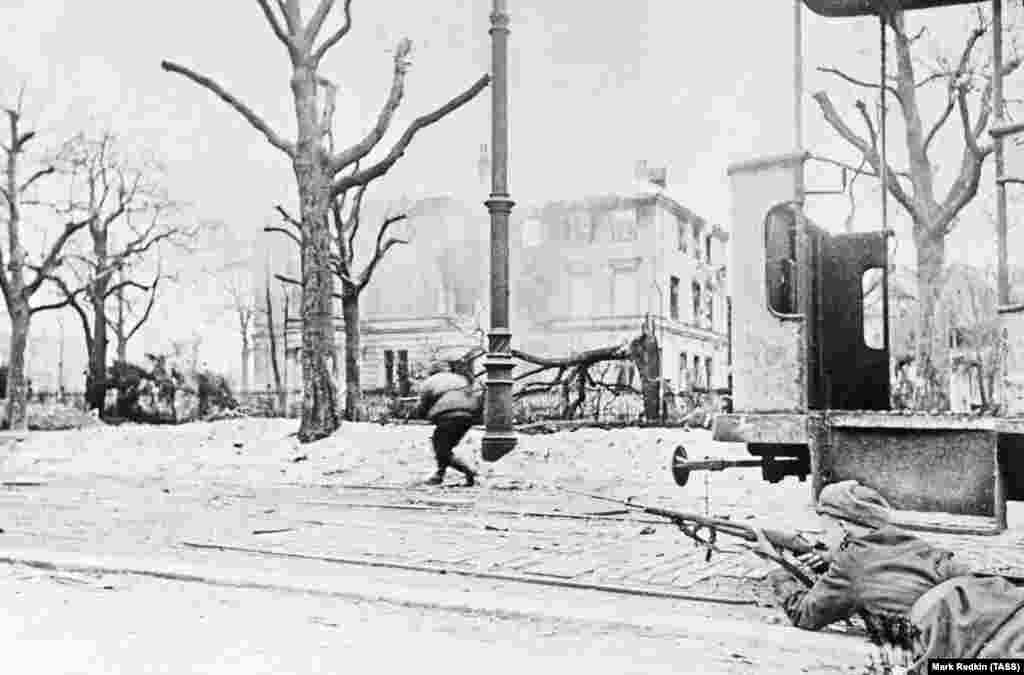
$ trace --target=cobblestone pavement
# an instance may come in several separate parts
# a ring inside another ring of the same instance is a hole
[[[641,513],[587,517],[594,513],[616,513],[598,502],[573,497],[515,500],[504,494],[496,498],[471,490],[287,487],[257,488],[226,484],[131,485],[118,480],[81,478],[0,491],[0,522],[4,523],[3,543],[64,551],[140,553],[190,555],[189,544],[211,545],[276,554],[310,556],[370,564],[415,567],[524,579],[563,585],[609,587],[630,592],[764,605],[772,603],[763,577],[773,568],[734,541],[721,538],[719,551],[710,556],[671,525]],[[983,570],[1024,575],[1024,551],[1012,537],[966,537],[926,534]]]
[[[75,552],[194,555],[184,542],[383,564],[443,568],[458,572],[521,576],[553,583],[615,586],[639,592],[713,598],[731,602],[767,603],[763,577],[772,568],[733,541],[720,540],[722,551],[710,557],[669,524],[636,512],[618,516],[614,505],[559,491],[555,483],[619,498],[633,496],[659,506],[726,515],[737,521],[799,529],[812,538],[818,525],[809,508],[809,485],[791,480],[770,486],[748,471],[727,472],[691,482],[685,489],[671,483],[666,466],[675,438],[647,442],[635,432],[569,435],[587,459],[572,459],[565,438],[523,439],[523,447],[498,464],[486,466],[480,488],[419,488],[411,482],[425,475],[431,462],[423,446],[428,430],[406,431],[364,425],[329,445],[297,447],[273,426],[247,438],[241,425],[189,425],[164,436],[150,429],[125,430],[119,445],[102,445],[108,431],[46,436],[11,453],[4,479],[18,478],[0,488],[0,548],[21,546]],[[1024,577],[1024,512],[1011,502],[1009,531],[997,536],[921,535],[953,550],[976,569]],[[691,434],[697,453],[717,454],[717,449]]]

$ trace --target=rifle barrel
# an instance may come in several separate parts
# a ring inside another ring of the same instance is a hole
[[[725,519],[666,509],[574,490],[559,488],[569,493],[626,506],[656,516],[666,518],[676,523],[690,523],[755,543],[758,537],[753,527]],[[767,529],[761,530],[768,541],[777,547],[786,549],[798,555],[817,550],[822,550],[826,547],[820,542],[810,543],[799,534]]]

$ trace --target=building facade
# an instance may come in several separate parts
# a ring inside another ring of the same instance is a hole
[[[637,336],[646,317],[653,321],[662,350],[662,375],[674,390],[728,388],[728,301],[725,291],[728,233],[686,208],[666,189],[665,170],[653,171],[639,162],[633,180],[620,188],[578,200],[551,202],[535,208],[516,208],[510,230],[512,332],[514,347],[536,355],[566,355],[576,351],[622,343]],[[393,247],[364,293],[361,305],[361,377],[364,390],[397,390],[406,376],[417,377],[437,353],[486,345],[489,291],[489,221],[485,209],[448,197],[420,200],[408,207],[411,244]],[[254,337],[254,382],[257,390],[273,386],[265,318],[259,318]],[[289,325],[288,388],[301,387],[298,322]],[[339,307],[338,350],[344,349]],[[299,307],[297,293],[289,306]]]
[[[661,350],[662,375],[675,391],[691,389],[720,389],[728,387],[728,345],[729,303],[725,292],[728,232],[687,209],[666,187],[666,170],[649,170],[645,163],[638,163],[633,181],[616,190],[578,200],[554,202],[529,211],[521,224],[514,304],[519,315],[525,318],[519,348],[531,353],[562,354],[620,343],[636,336],[645,318],[652,318]]]

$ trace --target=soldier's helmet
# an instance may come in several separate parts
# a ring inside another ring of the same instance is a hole
[[[816,509],[818,513],[875,529],[883,527],[889,523],[891,518],[891,507],[882,495],[872,488],[862,485],[853,479],[826,485],[820,492]]]

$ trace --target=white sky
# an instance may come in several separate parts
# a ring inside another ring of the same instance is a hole
[[[728,227],[729,197],[725,169],[731,161],[792,150],[792,0],[734,2],[646,0],[615,4],[586,0],[511,0],[511,190],[518,204],[578,196],[628,177],[637,158],[669,166],[669,180],[691,209]],[[167,160],[171,195],[191,203],[198,217],[225,221],[237,237],[260,246],[268,240],[261,230],[276,203],[294,203],[294,179],[284,157],[226,105],[192,83],[159,69],[162,58],[176,61],[218,79],[286,135],[293,135],[287,57],[252,0],[178,0],[174,2],[0,0],[0,96],[10,100],[24,82],[29,115],[40,121],[45,142],[52,143],[82,128],[108,128],[153,148]],[[438,106],[488,70],[490,57],[487,0],[355,0],[353,32],[328,56],[321,71],[341,86],[335,131],[339,144],[355,142],[373,121],[390,85],[391,54],[399,38],[409,36],[415,44],[403,107],[382,147],[387,147],[413,116]],[[452,117],[421,133],[400,163],[372,190],[375,200],[450,192],[469,203],[486,199],[475,176],[479,145],[489,142],[489,96],[485,94]],[[877,78],[878,28],[874,20],[826,20],[805,11],[806,50],[805,144],[818,153],[849,157],[819,117],[808,94],[826,86],[852,125],[857,123],[853,102],[861,92],[813,70],[818,65],[839,65],[864,78]],[[179,294],[134,350],[164,348],[170,338],[192,336],[202,315],[192,292]],[[957,53],[970,15],[963,7],[914,14],[912,25],[929,24],[932,37],[924,56]],[[237,359],[231,323],[205,330],[204,354],[208,360]],[[968,244],[959,248],[984,264],[989,258],[991,225],[982,216],[971,217]],[[823,223],[838,223],[847,209],[843,198],[822,198],[811,211]],[[813,186],[830,187],[839,175],[826,172],[809,176]],[[878,207],[865,202],[859,226],[869,228]],[[942,141],[954,148],[958,132],[954,119]],[[900,129],[895,123],[890,130],[896,164]],[[955,166],[956,149],[939,163]]]

